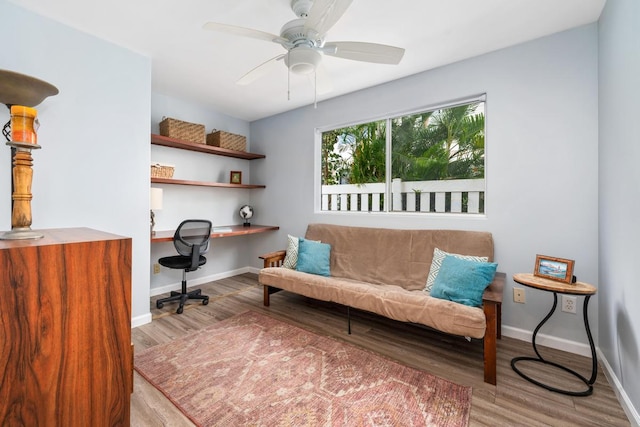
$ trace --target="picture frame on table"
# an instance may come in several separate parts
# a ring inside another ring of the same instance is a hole
[[[240,171],[230,171],[230,183],[233,184],[242,184],[242,172]]]
[[[573,283],[573,274],[575,261],[573,260],[547,256],[537,254],[535,263],[534,276],[541,277],[569,284]]]

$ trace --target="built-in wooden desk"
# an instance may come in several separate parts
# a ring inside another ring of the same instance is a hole
[[[224,232],[220,232],[212,231],[211,238],[218,238],[238,236],[261,233],[271,231],[279,230],[279,226],[274,226],[251,224],[251,226],[244,226],[241,224],[239,225],[215,226],[214,228],[228,228],[232,231]],[[166,242],[173,241],[175,230],[169,230],[165,231],[157,231],[155,235],[151,236],[151,243]]]

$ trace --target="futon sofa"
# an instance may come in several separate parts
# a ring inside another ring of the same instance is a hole
[[[434,297],[425,291],[426,280],[431,268],[435,248],[448,254],[481,256],[493,262],[493,241],[490,233],[484,232],[453,230],[405,230],[344,226],[325,224],[309,224],[303,240],[330,244],[329,265],[329,275],[313,274],[282,266],[287,252],[283,250],[263,255],[264,267],[259,274],[259,283],[264,286],[264,305],[269,307],[271,294],[284,290],[319,300],[328,301],[371,312],[396,320],[424,325],[449,334],[484,340],[484,381],[496,385],[496,351],[497,341],[501,336],[500,328],[502,295],[505,275],[497,272],[492,282],[482,295],[480,306],[474,307],[444,299]]]

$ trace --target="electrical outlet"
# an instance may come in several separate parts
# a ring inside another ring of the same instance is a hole
[[[160,264],[156,263],[154,263],[153,266],[153,274],[159,274],[160,272]]]
[[[514,302],[524,304],[525,302],[525,292],[524,288],[520,288],[514,287],[513,290],[513,296]]]
[[[576,305],[577,305],[575,296],[562,295],[562,301],[561,299],[562,307],[562,311],[564,312],[576,314]]]

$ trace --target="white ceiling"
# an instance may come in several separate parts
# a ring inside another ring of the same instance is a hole
[[[247,86],[240,86],[234,83],[250,69],[285,51],[279,44],[202,30],[202,25],[209,21],[246,27],[277,34],[284,23],[296,18],[290,7],[290,0],[111,0],[98,2],[82,0],[10,0],[15,4],[150,57],[152,61],[152,91],[206,105],[226,114],[251,121],[313,103],[314,93],[312,82],[305,76],[291,74],[290,100],[287,99],[287,70],[281,60],[267,75]],[[333,97],[585,24],[597,21],[606,0],[354,0],[342,18],[327,34],[326,41],[359,41],[386,44],[406,48],[405,56],[399,65],[371,64],[324,56],[323,63],[333,87],[332,92],[317,96],[319,101]]]

